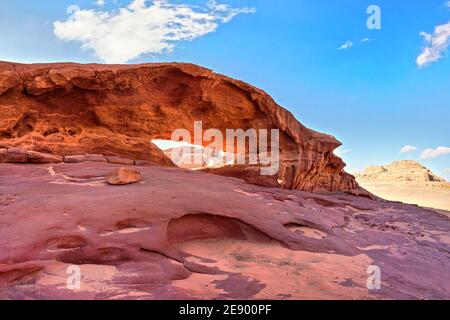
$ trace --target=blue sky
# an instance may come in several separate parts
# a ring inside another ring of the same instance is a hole
[[[0,5],[0,28],[3,32],[0,44],[0,60],[24,62],[45,62],[64,61],[87,62],[117,61],[133,55],[133,51],[115,52],[114,48],[144,50],[148,52],[125,62],[181,61],[192,62],[253,84],[265,90],[283,106],[293,112],[302,123],[316,130],[333,134],[345,144],[340,151],[350,170],[361,169],[368,165],[384,164],[394,160],[405,159],[419,160],[440,175],[450,179],[450,156],[446,148],[450,148],[450,55],[446,51],[449,38],[446,25],[450,23],[450,7],[445,6],[446,0],[370,0],[285,0],[277,1],[255,0],[222,0],[207,7],[207,1],[168,1],[173,11],[183,8],[182,4],[194,6],[192,11],[207,14],[202,20],[188,21],[188,32],[176,36],[171,33],[172,41],[161,41],[160,37],[138,42],[147,44],[143,49],[131,42],[127,34],[110,34],[113,29],[106,25],[105,30],[111,38],[107,43],[83,39],[89,33],[83,30],[76,33],[67,20],[71,14],[105,11],[112,15],[120,8],[126,8],[132,1],[108,0],[101,7],[92,0],[17,1],[1,0]],[[369,30],[366,25],[367,15],[366,10],[371,3],[381,8],[381,30]],[[424,67],[418,67],[416,60],[425,48],[429,47],[440,56]],[[407,144],[418,149],[401,155],[400,149]],[[421,159],[424,149],[435,149],[445,147],[428,153],[427,159]],[[421,32],[425,32],[439,47],[433,46]],[[354,43],[350,48],[338,50],[348,41]],[[437,26],[442,26],[439,39],[435,31]],[[156,52],[157,44],[164,47],[160,54]],[[141,35],[133,34],[145,40],[145,29]],[[147,8],[154,4],[142,1]],[[205,26],[205,19],[214,24]],[[57,21],[61,22],[58,28],[53,24]]]

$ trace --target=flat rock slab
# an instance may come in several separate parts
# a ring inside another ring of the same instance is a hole
[[[28,162],[33,163],[59,163],[63,162],[63,157],[56,155],[49,154],[32,151],[28,151],[27,154]]]
[[[65,156],[64,158],[64,162],[69,163],[92,162],[101,162],[105,163],[108,162],[106,158],[102,155],[98,154],[86,154],[88,155],[83,155]]]
[[[27,163],[28,161],[27,152],[24,150],[20,148],[9,148],[7,151],[7,162],[14,163]]]
[[[7,149],[0,149],[0,163],[4,163],[7,162]]]
[[[129,165],[134,165],[134,160],[120,157],[114,156],[106,156],[108,163],[116,164]]]

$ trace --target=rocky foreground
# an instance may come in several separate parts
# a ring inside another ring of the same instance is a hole
[[[450,299],[450,222],[448,214],[415,206],[340,193],[313,193],[250,185],[242,180],[180,169],[155,166],[132,166],[128,169],[140,171],[135,183],[117,186],[107,183],[111,173],[124,165],[101,162],[80,162],[74,163],[22,164],[0,164],[0,299],[322,299]],[[367,268],[371,265],[380,266],[382,274],[381,290],[367,290]],[[82,274],[81,289],[67,289],[68,268],[72,265],[80,265]]]

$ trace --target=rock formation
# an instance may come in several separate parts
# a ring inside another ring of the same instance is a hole
[[[195,65],[177,63],[124,66],[115,65],[43,64],[27,65],[3,62],[0,66],[0,147],[8,148],[9,157],[16,162],[28,161],[29,157],[14,148],[55,156],[55,160],[66,157],[88,154],[99,154],[105,157],[118,157],[135,161],[173,166],[170,159],[150,141],[154,139],[170,140],[172,131],[181,128],[193,131],[194,120],[203,121],[204,128],[231,129],[280,129],[281,161],[279,175],[270,178],[258,176],[257,169],[250,166],[236,167],[213,171],[218,174],[225,174],[246,179],[258,184],[310,191],[350,191],[359,188],[354,178],[343,170],[346,164],[332,152],[341,144],[334,137],[311,130],[300,124],[293,115],[278,105],[264,92],[243,82],[231,79]],[[5,152],[0,149],[0,160]]]
[[[436,175],[430,170],[418,162],[410,160],[405,160],[403,161],[397,161],[385,166],[371,166],[367,168],[361,173],[356,175],[358,179],[369,181],[401,181],[405,182],[409,181],[414,182],[447,182],[443,179]]]
[[[432,171],[416,161],[406,160],[408,161],[397,161],[385,166],[373,166],[369,167],[359,174],[356,174],[357,181],[364,189],[375,195],[387,200],[396,201],[445,210],[450,210],[450,183],[433,173]]]

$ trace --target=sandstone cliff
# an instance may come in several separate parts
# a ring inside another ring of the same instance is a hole
[[[382,166],[370,166],[361,173],[356,175],[357,182],[366,190],[375,195],[384,199],[419,205],[421,206],[445,210],[450,210],[450,183],[433,173],[432,171],[416,161],[407,160],[405,161],[396,161],[391,164]]]
[[[349,191],[359,188],[353,177],[344,172],[345,163],[332,152],[341,144],[334,137],[308,129],[298,122],[293,115],[274,102],[272,98],[262,91],[252,86],[194,65],[177,63],[133,65],[82,65],[69,63],[28,65],[0,62],[0,148],[19,147],[26,150],[61,156],[70,156],[82,154],[100,154],[104,156],[118,156],[134,160],[145,160],[169,166],[174,164],[156,147],[149,142],[153,139],[170,139],[172,131],[179,128],[185,128],[192,131],[195,119],[203,121],[205,127],[223,130],[230,128],[280,129],[281,158],[280,173],[275,177],[259,179],[253,167],[227,168],[214,173],[237,176],[264,185],[280,185],[284,188],[311,191]]]
[[[446,213],[413,206],[346,194],[312,193],[254,186],[236,179],[175,168],[156,166],[138,167],[142,182],[121,186],[113,186],[108,183],[110,175],[122,166],[108,163],[84,162],[34,165],[0,164],[0,299],[49,299],[53,300],[106,299],[227,299],[255,300],[304,299],[450,299],[450,279],[447,275],[450,268],[450,221]],[[382,290],[367,290],[367,269],[374,265],[382,266]],[[67,287],[68,274],[77,265],[82,273],[81,289],[73,290]]]

